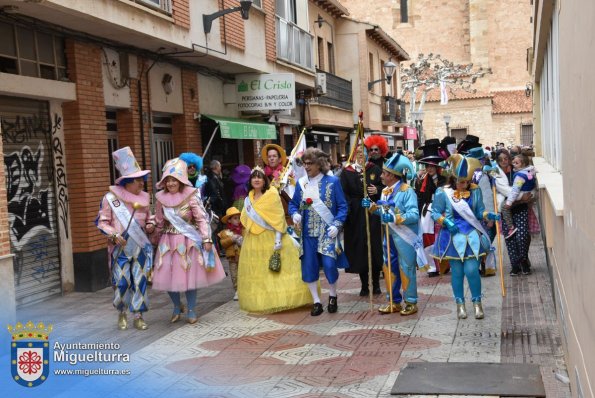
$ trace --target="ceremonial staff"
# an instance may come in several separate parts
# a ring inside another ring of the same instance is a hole
[[[387,289],[389,293],[389,303],[390,313],[393,313],[393,293],[392,270],[391,258],[390,243],[390,239],[392,239],[390,235],[389,225],[387,222],[385,225],[386,246],[387,254],[387,266],[384,267],[383,272],[385,273],[385,277],[387,281]],[[390,212],[390,203],[387,201],[379,201],[378,204],[382,206],[383,212],[387,214]]]
[[[498,263],[500,278],[501,291],[503,298],[506,294],[504,283],[503,265],[502,252],[502,248],[499,221],[495,221],[498,255]],[[487,174],[489,175],[492,188],[494,207],[494,212],[498,214],[498,206],[496,188],[496,183],[495,179],[498,172],[498,170],[491,169],[491,171]]]
[[[363,120],[363,113],[361,110],[358,115],[358,122],[356,140],[356,144],[351,152],[350,159],[347,161],[353,162],[353,155],[357,146],[359,145],[364,161],[362,173],[362,182],[364,199],[370,198],[369,197],[367,189],[366,172],[366,165],[367,161],[365,157],[364,135]],[[369,213],[367,209],[364,211],[365,215],[366,226],[367,246],[368,270],[368,288],[369,294],[370,310],[373,311],[373,294],[372,277],[373,273],[372,268],[371,245]]]
[[[123,237],[126,235],[128,230],[131,225],[131,224],[134,219],[134,215],[136,211],[142,207],[141,203],[135,202],[132,204],[133,210],[131,217],[126,228],[122,234],[120,235]],[[118,250],[116,256],[113,258],[112,263],[112,268],[115,263],[116,263],[119,256],[122,252],[124,248],[125,244],[124,245],[120,245],[118,246]]]

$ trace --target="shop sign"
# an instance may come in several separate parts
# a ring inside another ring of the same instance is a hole
[[[288,73],[280,73],[278,74],[248,74],[236,76],[236,90],[238,110],[241,111],[278,110],[295,109],[295,79],[294,74]]]

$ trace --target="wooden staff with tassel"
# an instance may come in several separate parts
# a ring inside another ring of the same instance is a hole
[[[500,231],[500,226],[499,221],[495,221],[496,233],[497,241],[498,259],[498,263],[500,279],[501,291],[502,297],[506,297],[506,292],[504,282],[503,264],[502,253],[502,247]],[[493,197],[494,207],[494,212],[498,214],[498,206],[495,177],[494,173],[489,173],[490,181],[491,181]]]
[[[348,162],[352,163],[357,161],[357,155],[355,151],[358,146],[361,153],[364,158],[362,174],[362,178],[363,198],[366,199],[370,197],[367,190],[365,149],[364,140],[363,113],[361,110],[358,115],[359,119],[357,129],[355,145],[352,148]],[[373,300],[372,271],[371,241],[370,232],[370,225],[368,209],[364,210],[365,217],[367,244],[368,272],[368,285],[370,309],[372,312],[374,309]]]

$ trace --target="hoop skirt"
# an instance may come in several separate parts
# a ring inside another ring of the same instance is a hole
[[[291,237],[285,232],[286,228],[284,214],[279,195],[275,189],[270,189],[255,202],[251,191],[249,195],[255,209],[267,223],[277,230],[282,230],[281,269],[279,273],[269,270],[269,260],[274,251],[275,231],[265,229],[255,223],[247,216],[246,209],[242,211],[241,219],[245,229],[244,238],[240,254],[238,269],[238,295],[240,308],[245,311],[253,313],[272,313],[300,307],[313,303],[307,284],[302,281],[301,272],[301,263],[298,250],[294,245]]]

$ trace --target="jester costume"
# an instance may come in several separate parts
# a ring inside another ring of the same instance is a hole
[[[442,226],[432,252],[432,256],[440,260],[446,259],[450,262],[452,273],[451,283],[455,300],[457,305],[457,317],[463,319],[467,317],[464,301],[464,277],[467,277],[475,310],[476,319],[482,319],[484,315],[481,300],[481,279],[479,273],[479,266],[480,258],[489,254],[493,257],[489,236],[480,222],[485,219],[495,221],[499,220],[499,216],[494,213],[485,212],[481,190],[477,185],[470,183],[474,173],[482,169],[481,163],[476,159],[466,157],[456,153],[449,158],[453,175],[457,178],[457,185],[464,182],[468,185],[468,189],[457,190],[452,187],[439,188],[436,192],[432,210],[432,218]]]
[[[113,305],[119,312],[118,326],[121,331],[127,329],[126,309],[135,314],[134,326],[141,331],[148,327],[142,318],[142,313],[148,310],[147,279],[153,264],[153,248],[145,232],[147,225],[152,224],[149,208],[150,201],[148,193],[142,191],[135,193],[131,191],[137,183],[136,179],[144,178],[151,171],[147,170],[141,170],[130,148],[124,147],[112,153],[115,164],[121,176],[115,181],[117,185],[111,186],[108,193],[102,199],[99,212],[95,222],[100,231],[108,236],[108,264],[114,291]],[[116,241],[123,238],[127,242],[123,245],[117,245]]]

